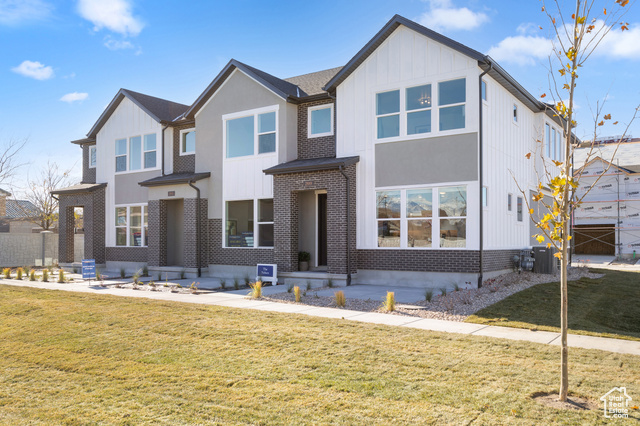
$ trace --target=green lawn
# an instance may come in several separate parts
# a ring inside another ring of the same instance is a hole
[[[601,412],[563,412],[539,405],[529,397],[536,392],[557,390],[559,355],[558,347],[528,343],[356,323],[348,321],[129,298],[0,286],[0,424],[9,424],[321,424],[493,424],[605,424]],[[576,395],[597,399],[614,386],[625,386],[635,402],[640,396],[640,357],[590,350],[570,349],[571,389]]]
[[[585,278],[568,283],[569,308],[569,333],[611,337],[633,340],[640,340],[640,274],[633,272],[625,272],[605,270],[596,270],[596,272],[607,274],[601,279],[589,279]],[[560,287],[559,282],[540,284],[515,294],[470,316],[467,322],[552,331],[559,331],[560,317]]]

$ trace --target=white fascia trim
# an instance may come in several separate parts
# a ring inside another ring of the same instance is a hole
[[[307,126],[308,134],[307,138],[309,139],[314,138],[334,135],[334,103],[329,103],[310,107],[308,109],[308,121]],[[316,134],[312,134],[311,131],[312,112],[316,110],[324,109],[329,108],[331,109],[330,117],[331,123],[330,129],[331,128],[330,132],[320,133]]]
[[[195,149],[192,151],[183,152],[182,149],[182,142],[183,134],[185,134],[196,130],[195,126],[192,128],[180,130],[179,137],[179,155],[182,156],[191,155],[195,154]]]

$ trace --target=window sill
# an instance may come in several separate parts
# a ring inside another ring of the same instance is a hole
[[[224,246],[221,248],[226,249],[274,249],[274,247],[265,247],[261,246],[257,247],[230,247]]]
[[[415,140],[429,138],[433,138],[437,137],[446,136],[469,133],[465,126],[465,128],[456,129],[441,131],[434,132],[434,131],[416,134],[396,136],[397,137],[381,138],[383,139],[375,138],[373,143],[380,143],[395,142],[411,140]]]
[[[156,167],[154,168],[150,168],[138,170],[130,171],[127,170],[127,171],[114,172],[115,176],[116,175],[133,174],[138,173],[154,171],[160,171],[161,169],[160,167]]]
[[[180,154],[178,155],[182,156],[195,155],[195,151],[191,151],[189,152],[180,152]]]
[[[307,139],[311,139],[315,138],[333,136],[334,134],[334,132],[327,132],[329,133],[313,134],[308,134]]]
[[[238,161],[254,159],[262,157],[275,157],[277,156],[277,152],[268,152],[270,153],[265,153],[257,154],[242,156],[228,158],[224,158],[225,161]]]

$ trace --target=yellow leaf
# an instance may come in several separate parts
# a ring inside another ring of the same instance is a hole
[[[582,16],[584,17],[579,17],[577,20],[578,24],[582,24],[586,21],[586,17]]]
[[[551,248],[552,244],[551,243],[547,243],[547,248]]]
[[[572,236],[567,236],[567,239],[568,241],[572,239]]]
[[[528,159],[530,159],[531,155],[530,151],[529,153],[528,153],[524,156]]]
[[[534,209],[530,209],[529,212],[530,214],[534,214]]]
[[[611,114],[606,114],[604,117],[605,120],[610,120],[611,118]]]
[[[560,259],[562,257],[562,253],[560,252],[558,252],[554,254],[554,256]]]
[[[535,237],[538,242],[539,243],[540,243],[544,242],[545,238],[544,236],[540,235],[536,235]]]
[[[604,125],[604,121],[602,121],[598,123],[598,126],[603,126]]]
[[[562,166],[564,163],[560,161],[558,161],[552,160],[553,163],[558,167]]]

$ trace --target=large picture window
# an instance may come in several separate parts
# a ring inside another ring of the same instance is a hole
[[[454,187],[402,189],[403,190],[386,190],[376,192],[376,215],[378,248],[418,248],[451,247],[462,248],[466,247],[466,226],[467,198],[465,185]],[[439,242],[434,246],[434,240]]]
[[[115,246],[146,247],[148,244],[148,209],[146,205],[134,205],[132,206],[119,206],[115,208]]]
[[[274,247],[274,220],[273,199],[259,199],[257,200],[250,200],[230,201],[226,202],[226,222],[225,233],[226,247]],[[257,240],[255,233],[255,228],[254,224],[257,224]]]
[[[115,143],[115,172],[137,171],[144,169],[153,169],[157,168],[157,154],[156,133],[140,136],[134,136],[127,139],[118,139]]]
[[[257,154],[271,153],[276,151],[277,137],[277,114],[275,110],[263,113],[255,114],[242,117],[226,119],[225,129],[226,133],[226,158],[232,158],[246,156]]]

